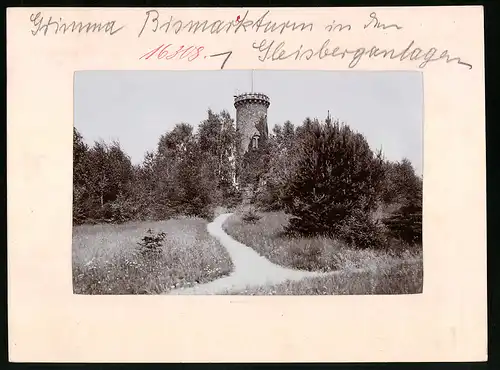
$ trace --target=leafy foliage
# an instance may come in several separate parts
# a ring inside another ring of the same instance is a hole
[[[352,130],[349,126],[327,118],[324,122],[308,118],[299,126],[288,121],[274,127],[271,135],[261,135],[258,146],[240,157],[236,150],[239,139],[232,117],[225,111],[218,113],[208,110],[206,119],[202,121],[196,130],[189,123],[180,123],[160,137],[156,149],[146,154],[141,164],[133,165],[118,143],[95,142],[92,146],[86,145],[81,134],[75,128],[73,135],[73,220],[74,224],[106,222],[120,223],[130,220],[162,220],[181,215],[209,218],[216,207],[233,207],[246,200],[263,211],[284,211],[291,216],[287,228],[288,233],[308,236],[327,235],[343,240],[346,244],[360,248],[380,248],[391,243],[390,239],[397,239],[409,244],[419,244],[422,240],[422,178],[416,175],[410,160],[404,158],[399,162],[392,162],[384,159],[381,152],[373,152],[363,135]],[[259,221],[255,214],[243,215],[248,223]],[[264,118],[255,127],[261,132],[266,132]],[[234,181],[236,175],[240,184],[238,189]],[[380,210],[378,218],[373,215]]]
[[[258,189],[256,197],[258,205],[266,210],[273,211],[285,208],[283,200],[287,184],[295,170],[296,156],[296,152],[294,148],[295,140],[295,129],[293,124],[288,120],[283,126],[277,125],[273,128],[274,136],[269,139],[268,144],[269,155],[267,157],[267,170],[263,176],[262,186]]]
[[[241,187],[250,186],[257,187],[262,181],[266,173],[268,172],[270,159],[272,155],[272,144],[264,134],[259,139],[257,148],[251,148],[239,159],[238,168],[239,176],[238,176]],[[263,125],[267,124],[265,118],[261,118],[261,120],[255,125],[259,132],[264,132]]]
[[[290,221],[289,230],[303,234],[338,234],[341,227],[345,227],[345,220],[357,211],[368,212],[374,208],[377,200],[377,187],[383,176],[381,155],[374,155],[364,137],[360,134],[354,132],[347,126],[329,122],[322,124],[317,121],[306,120],[298,133],[298,142],[294,148],[298,156],[295,170],[286,186],[284,199],[285,209],[294,216]]]
[[[74,128],[73,141],[74,150],[73,195],[73,219],[75,223],[104,221],[113,222],[118,222],[126,218],[132,217],[133,211],[130,204],[123,201],[130,196],[133,177],[133,169],[130,159],[122,150],[118,142],[114,142],[110,145],[100,142],[95,142],[93,146],[89,148],[84,142],[80,133]]]
[[[133,166],[129,159],[121,149],[119,143],[106,144],[102,142],[96,142],[92,148],[87,147],[78,131],[74,129],[74,223],[111,222],[122,222],[133,219],[167,219],[179,214],[191,216],[210,217],[213,209],[217,206],[230,206],[239,200],[239,194],[233,183],[233,164],[231,160],[236,135],[233,121],[226,111],[216,114],[209,109],[207,119],[201,123],[196,133],[191,125],[184,123],[177,124],[173,129],[160,137],[156,151],[146,153],[143,163]]]
[[[369,213],[364,212],[359,209],[352,212],[342,221],[338,231],[338,237],[348,244],[349,246],[364,249],[368,248],[377,249],[381,249],[388,246],[388,241],[381,221],[373,219]]]
[[[422,195],[422,179],[416,175],[413,167],[409,159],[403,158],[402,162],[386,163],[386,174],[384,187],[382,191],[383,202],[398,205],[398,210],[382,221],[392,237],[402,240],[407,243],[414,244],[420,244],[422,241],[422,206],[423,202]]]
[[[391,235],[408,243],[414,244],[414,243],[418,244],[422,243],[422,202],[420,197],[416,196],[415,198],[411,199],[396,212],[385,220],[384,221],[385,226],[387,227]]]

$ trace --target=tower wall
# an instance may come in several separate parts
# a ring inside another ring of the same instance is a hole
[[[249,148],[250,143],[255,134],[257,134],[261,137],[268,136],[267,118],[266,121],[262,132],[259,132],[256,126],[262,117],[266,118],[267,116],[267,111],[270,104],[269,98],[263,94],[251,93],[249,94],[243,94],[235,97],[236,119],[236,127],[241,136],[240,149],[240,153],[245,153]]]

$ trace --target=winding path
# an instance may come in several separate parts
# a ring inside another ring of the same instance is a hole
[[[253,287],[259,286],[279,284],[288,280],[296,281],[308,277],[326,276],[332,273],[313,272],[290,269],[274,264],[259,254],[251,248],[237,241],[223,231],[222,225],[233,213],[227,213],[216,217],[214,221],[207,225],[208,232],[217,239],[227,250],[232,260],[234,267],[233,271],[229,276],[221,278],[205,284],[201,284],[190,288],[180,288],[167,292],[167,294],[174,295],[186,294],[184,295],[200,294],[207,295],[224,293],[233,290],[241,290]]]

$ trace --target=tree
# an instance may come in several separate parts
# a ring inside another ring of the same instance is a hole
[[[206,217],[212,207],[227,204],[234,195],[233,176],[233,164],[231,160],[234,151],[235,131],[233,121],[229,114],[225,110],[217,114],[208,109],[207,118],[201,122],[195,134],[192,125],[184,123],[177,124],[174,129],[161,136],[157,147],[157,151],[142,167],[142,178],[154,178],[154,203],[151,207],[155,209],[156,218],[167,218],[177,214],[186,214]]]
[[[295,128],[293,124],[289,121],[286,121],[283,126],[283,140],[285,145],[289,145],[292,141],[293,142],[295,135]]]
[[[73,130],[73,223],[78,224],[84,222],[88,217],[89,210],[87,202],[88,204],[89,193],[87,185],[88,177],[88,161],[87,157],[88,153],[88,147],[84,142],[82,136],[75,127]]]
[[[279,145],[283,142],[283,128],[281,125],[277,124],[273,127],[272,131],[273,133],[273,137],[276,143]]]
[[[410,199],[397,211],[386,219],[385,218],[384,223],[388,229],[391,235],[410,244],[422,244],[422,201],[421,194],[416,196]]]
[[[415,171],[411,163],[407,158],[403,158],[400,162],[390,162],[388,161],[384,163],[385,171],[386,175],[383,189],[382,190],[382,199],[387,204],[397,204],[401,206],[407,203],[411,199],[417,196],[422,192],[422,179],[416,175]]]
[[[107,156],[107,163],[109,174],[109,187],[107,196],[109,200],[106,209],[105,217],[115,222],[123,222],[134,218],[136,210],[132,202],[132,184],[134,180],[134,170],[130,158],[122,149],[119,142],[114,142],[108,147]]]
[[[422,204],[423,200],[422,195],[422,179],[417,176],[411,163],[406,157],[401,162],[391,163],[386,177],[387,190],[384,194],[384,200],[388,203],[395,203],[400,206],[395,212],[383,221],[392,236],[402,240],[410,244],[420,244],[422,241]]]
[[[197,147],[198,145],[194,143],[179,166],[178,179],[177,183],[179,184],[180,198],[181,202],[180,207],[181,212],[188,215],[206,217],[210,216],[210,209],[212,205],[212,196],[211,191],[213,187],[213,178],[209,175],[213,174],[213,169],[207,166],[208,162],[204,161],[203,157]]]
[[[97,142],[91,147],[86,145],[81,134],[74,127],[73,138],[73,220],[76,224],[87,222],[105,221],[119,222],[134,218],[134,213],[131,195],[134,172],[130,159],[121,148],[119,142],[114,142],[109,145],[101,141]]]
[[[295,127],[290,121],[286,121],[283,126],[277,124],[273,129],[274,135],[268,140],[268,154],[266,158],[266,171],[262,176],[263,184],[256,196],[259,206],[266,210],[280,210],[284,208],[283,199],[286,186],[289,180],[291,175],[294,171],[297,153],[294,148],[296,144]]]
[[[160,137],[157,147],[157,151],[154,157],[154,164],[152,168],[155,174],[155,183],[154,197],[155,203],[153,207],[156,219],[166,219],[180,212],[184,198],[184,195],[179,172],[185,158],[195,141],[193,133],[193,128],[190,124],[184,123],[180,123],[175,125],[173,129]]]
[[[308,133],[312,132],[313,127],[315,127],[315,123],[316,124],[320,122],[317,120],[312,120],[311,118],[307,117],[304,121],[301,126],[300,126],[295,129],[293,134],[290,133],[288,136],[292,136],[297,140],[305,137]]]
[[[226,203],[236,196],[236,190],[233,183],[233,178],[236,164],[235,163],[236,155],[235,151],[236,133],[233,120],[227,111],[223,111],[216,115],[212,110],[208,110],[208,117],[200,125],[197,134],[198,150],[204,162],[201,165],[204,176],[206,186],[210,187],[211,198],[213,203],[222,204]]]
[[[338,121],[322,124],[316,120],[305,119],[304,124],[296,130],[297,144],[294,148],[298,156],[294,171],[286,187],[283,199],[286,211],[292,215],[288,230],[305,234],[337,234],[344,225],[345,220],[358,210],[365,213],[369,212],[374,208],[377,198],[377,186],[383,175],[381,153],[373,153],[363,135],[352,131],[347,125],[340,125]]]
[[[117,142],[108,145],[101,141],[96,143],[85,153],[85,190],[88,195],[86,204],[88,212],[87,217],[89,221],[96,221],[105,220],[115,222],[123,220],[131,215],[125,216],[123,207],[125,199],[129,196],[130,190],[130,184],[132,180],[133,171],[130,159],[123,151]],[[112,203],[116,201],[120,199],[119,203]]]
[[[133,177],[132,196],[136,211],[137,217],[141,219],[152,219],[156,218],[156,212],[157,202],[155,198],[155,192],[158,181],[158,176],[156,166],[156,160],[155,153],[149,151],[146,152],[142,163],[133,167],[134,176]]]

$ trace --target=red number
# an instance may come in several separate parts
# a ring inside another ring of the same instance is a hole
[[[158,55],[158,59],[162,59],[165,55],[165,58],[168,54],[168,50],[167,50],[169,46],[170,46],[173,44],[169,44],[167,45],[162,49]]]
[[[185,49],[179,57],[179,59],[183,59],[191,53],[188,52],[190,52],[193,47],[193,46],[188,47],[190,48]]]
[[[157,59],[163,59],[170,60],[178,56],[179,59],[181,60],[185,58],[190,62],[194,60],[199,57],[204,48],[203,46],[198,47],[190,46],[187,48],[183,48],[186,46],[182,45],[174,53],[169,55],[168,49],[172,44],[167,45],[163,44],[143,55],[138,59],[143,59],[143,58],[147,60],[156,54],[157,54]]]
[[[164,58],[168,60],[169,60],[174,58],[184,47],[184,45],[182,45],[176,52],[169,57]]]
[[[143,58],[148,59],[155,54],[158,50],[164,46],[164,44],[161,45],[157,48],[145,54],[138,59],[141,59]]]
[[[190,56],[189,58],[188,56],[188,61],[192,61],[198,57],[199,57],[200,54],[203,49],[204,51],[204,47],[202,46],[199,47],[195,49],[195,54]]]

